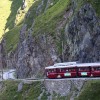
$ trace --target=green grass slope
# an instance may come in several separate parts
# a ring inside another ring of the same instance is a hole
[[[62,96],[58,94],[55,93],[55,92],[52,94],[48,93],[46,89],[45,88],[44,84],[40,82],[34,82],[32,83],[31,81],[30,85],[28,82],[28,84],[24,83],[22,87],[22,90],[20,91],[18,91],[18,86],[20,82],[21,81],[13,81],[7,80],[9,81],[3,81],[3,87],[4,88],[0,89],[0,100],[38,100],[38,96],[39,98],[40,96],[41,100],[48,100],[48,96],[52,96],[52,100],[68,100],[70,99],[66,96]]]
[[[19,82],[11,81],[4,81],[3,84],[4,87],[3,88],[1,92],[0,90],[0,100],[37,100],[37,98],[40,94],[41,92],[41,87],[40,84],[41,86],[40,82],[35,82],[31,84],[24,84],[22,89],[19,93],[18,90],[18,86]]]
[[[16,0],[18,1],[14,0],[7,0],[9,1],[13,2],[12,3],[10,7],[10,12],[11,12],[8,18],[7,17],[7,22],[5,28],[6,30],[8,27],[8,30],[12,29],[14,26],[15,21],[18,9],[19,9],[22,4],[22,0]],[[6,6],[5,5],[5,7],[6,7]]]
[[[100,80],[95,80],[97,81],[90,81],[85,85],[84,89],[80,95],[79,95],[78,99],[75,100],[100,100]]]
[[[19,34],[22,26],[24,22],[24,19],[25,15],[30,8],[31,6],[35,4],[34,0],[29,0],[31,1],[27,0],[27,6],[23,11],[21,8],[22,4],[22,0],[17,0],[19,1],[14,0],[13,1],[10,8],[11,8],[11,12],[8,18],[7,17],[7,21],[6,24],[4,28],[6,28],[6,34],[5,32],[4,36],[6,40],[6,45],[7,43],[6,48],[8,52],[15,50],[15,49],[17,46],[19,39]]]
[[[61,14],[64,13],[62,12],[68,8],[70,1],[71,0],[59,0],[56,4],[49,9],[44,13],[36,18],[35,23],[33,34],[35,34],[41,31],[41,32],[54,33],[57,26],[56,27],[57,23],[57,21],[58,23],[61,18]]]
[[[44,14],[42,10],[42,12],[38,17],[36,14],[36,10],[41,1],[42,0],[39,0],[35,2],[31,2],[31,4],[29,4],[29,8],[28,6],[30,14],[29,15],[27,18],[23,19],[24,20],[23,23],[19,24],[12,29],[8,32],[5,35],[6,40],[7,44],[7,50],[8,52],[14,50],[14,49],[17,45],[18,41],[19,33],[20,30],[22,25],[25,24],[29,25],[28,26],[29,29],[33,23],[33,17],[35,21],[35,24],[33,34],[37,35],[38,31],[45,32],[55,33],[55,30],[57,22],[60,20],[61,16],[61,15],[63,12],[63,11],[67,9],[70,2],[70,0],[53,0],[54,4],[53,2],[53,6],[50,6],[46,12]],[[46,6],[45,4],[44,6]],[[13,45],[13,49],[12,47]],[[44,10],[44,7],[43,8]]]
[[[7,18],[8,18],[11,12],[10,9],[12,2],[13,1],[7,0],[1,0],[0,3],[0,39],[4,33],[4,30],[7,22]]]
[[[6,50],[9,52],[15,50],[19,41],[19,36],[22,25],[22,24],[18,26],[17,26],[9,31],[5,34],[6,44]]]
[[[13,28],[17,28],[15,26],[21,23],[22,23],[23,20],[25,16],[25,12],[26,14],[27,12],[30,7],[34,2],[34,0],[26,0],[27,2],[27,8],[23,10],[21,9],[22,3],[23,0],[1,0],[0,5],[0,39],[4,33],[9,31]]]

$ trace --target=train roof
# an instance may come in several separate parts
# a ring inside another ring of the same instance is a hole
[[[100,66],[100,62],[96,62],[98,63],[82,63],[75,65],[78,67],[85,67],[90,66],[95,67]]]
[[[59,65],[61,66],[49,66],[44,68],[47,69],[52,69],[59,68],[72,67],[72,68],[77,66],[73,65],[65,65],[67,66],[63,65],[65,66],[61,65],[63,66]]]
[[[70,68],[77,67],[85,67],[90,66],[95,67],[100,66],[100,62],[96,62],[98,63],[77,63],[73,64],[75,63],[71,64],[64,64],[66,63],[62,64],[60,62],[60,65],[59,63],[57,67],[57,65],[55,66],[56,65],[45,67],[45,69],[49,69],[62,68],[69,67],[67,68],[72,67]]]
[[[78,62],[65,62],[61,63],[57,63],[53,65],[56,67],[57,66],[63,66],[76,64]]]
[[[65,68],[64,67],[75,67],[75,64],[77,64],[77,61],[76,62],[63,62],[63,63],[56,63],[52,66],[45,67],[45,69]],[[72,65],[72,66],[71,66]],[[74,66],[73,66],[74,65]]]

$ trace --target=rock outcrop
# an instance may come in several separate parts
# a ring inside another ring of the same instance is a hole
[[[17,74],[19,78],[32,77],[36,77],[36,76],[40,77],[44,75],[44,67],[51,65],[52,65],[56,62],[59,62],[60,60],[57,55],[54,42],[53,43],[52,37],[44,35],[38,35],[37,37],[33,37],[31,33],[31,31],[29,31],[27,37],[26,36],[26,30],[27,26],[25,24],[20,32],[20,41],[18,45],[17,56],[17,60],[16,64]]]
[[[72,19],[68,25],[67,23],[65,30],[67,42],[66,45],[65,55],[65,59],[71,61],[77,60],[83,62],[96,62],[100,61],[100,51],[99,53],[100,47],[100,38],[99,40],[100,34],[100,19],[97,17],[95,12],[93,8],[90,4],[86,3],[88,4],[83,5],[81,9],[78,12]]]
[[[66,96],[70,95],[74,97],[79,95],[79,94],[83,87],[85,82],[87,81],[85,80],[78,79],[76,80],[72,80],[74,79],[70,80],[71,79],[68,80],[62,79],[64,80],[46,80],[44,84],[45,84],[45,87],[48,92],[53,96],[54,93],[56,93],[62,96]]]

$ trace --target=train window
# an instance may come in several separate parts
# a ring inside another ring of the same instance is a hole
[[[100,67],[98,67],[98,70],[100,70]]]
[[[95,69],[93,70],[100,71],[100,67],[95,67],[97,68],[93,68]]]
[[[73,68],[63,68],[59,70],[61,71],[59,72],[64,72],[75,71],[75,69]]]
[[[89,71],[91,69],[87,68],[80,68],[77,70],[82,71]]]
[[[61,72],[61,68],[57,68],[56,70],[57,72]]]
[[[66,70],[67,69],[63,68],[62,67],[61,72],[65,72]]]
[[[74,68],[70,68],[69,71],[75,71],[75,69]]]

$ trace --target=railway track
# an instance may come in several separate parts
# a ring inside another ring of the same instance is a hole
[[[32,82],[41,81],[39,82],[46,81],[59,81],[68,80],[72,81],[77,80],[87,80],[85,81],[90,80],[100,80],[100,77],[85,77],[83,78],[65,78],[59,79],[55,79],[41,78],[42,79],[38,78],[33,78],[19,79],[9,79],[7,80],[19,81],[23,81],[26,82],[24,81],[28,82]],[[4,80],[0,80],[1,81],[6,81]]]

